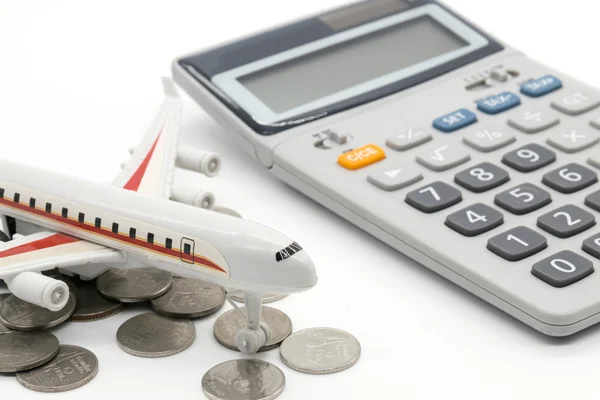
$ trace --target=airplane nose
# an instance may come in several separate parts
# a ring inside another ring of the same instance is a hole
[[[293,283],[295,287],[306,289],[314,287],[318,281],[318,277],[316,272],[316,268],[314,263],[306,251],[300,251],[286,261],[290,262],[289,270],[294,272],[294,281]]]

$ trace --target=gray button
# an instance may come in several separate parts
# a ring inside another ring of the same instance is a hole
[[[587,253],[595,257],[596,258],[600,259],[600,234],[597,234],[587,239],[583,242],[582,249]]]
[[[485,162],[474,166],[460,173],[455,176],[455,182],[467,189],[473,192],[479,193],[487,191],[497,187],[509,181],[510,179],[509,174],[504,170],[488,162]]]
[[[599,106],[600,104],[600,97],[594,94],[582,91],[576,91],[556,100],[551,103],[552,107],[564,113],[571,115],[578,115],[589,111]]]
[[[470,160],[470,155],[464,148],[456,143],[451,144],[442,144],[431,147],[430,149],[417,157],[417,162],[434,171],[443,171],[454,167],[464,163]]]
[[[531,256],[547,248],[547,239],[540,234],[524,226],[520,226],[489,239],[487,244],[487,248],[499,256],[509,261],[518,261]]]
[[[504,220],[502,214],[496,210],[482,203],[477,203],[468,207],[449,215],[446,220],[445,224],[449,227],[462,235],[470,237],[482,234],[503,224]]]
[[[539,217],[537,223],[538,227],[560,238],[567,238],[580,233],[592,227],[596,224],[594,215],[574,205],[566,205]]]
[[[505,154],[502,160],[503,163],[521,172],[531,172],[544,167],[552,163],[556,160],[556,154],[540,145],[532,143]]]
[[[384,190],[389,191],[398,190],[419,181],[423,178],[422,174],[415,168],[414,164],[410,164],[400,164],[393,167],[390,166],[384,169],[379,169],[368,176],[367,180],[374,185]]]
[[[600,134],[591,130],[590,128],[581,129],[575,128],[570,129],[562,129],[549,137],[548,142],[550,145],[562,151],[569,153],[574,153],[588,148],[596,144],[600,141]]]
[[[469,146],[476,150],[483,152],[490,152],[496,150],[514,142],[516,140],[515,135],[511,132],[509,127],[501,125],[497,126],[489,126],[485,128],[473,130],[465,135],[463,141]]]
[[[588,161],[590,165],[591,165],[597,168],[600,168],[600,155],[594,155],[590,157]]]
[[[592,193],[585,198],[585,205],[586,205],[596,211],[600,212],[600,191],[599,191]]]
[[[495,204],[512,213],[518,215],[523,215],[532,212],[545,206],[552,202],[551,195],[546,191],[530,183],[525,183],[500,193],[495,196]]]
[[[597,175],[594,171],[575,163],[571,163],[545,174],[542,181],[546,185],[562,193],[573,193],[588,187],[598,181]]]
[[[432,134],[426,130],[419,127],[414,127],[389,137],[386,142],[388,146],[395,150],[401,151],[405,151],[418,146],[432,139]]]
[[[449,185],[443,182],[438,181],[418,189],[407,194],[405,201],[412,206],[425,213],[433,213],[445,209],[462,201],[462,195],[460,191]]]
[[[588,276],[594,272],[593,263],[587,259],[571,251],[564,250],[533,265],[532,274],[543,281],[552,286],[560,288],[570,285]]]
[[[550,110],[542,109],[531,109],[527,110],[521,110],[515,113],[508,119],[508,124],[520,130],[525,133],[536,133],[542,131],[558,124],[560,121],[559,117]]]

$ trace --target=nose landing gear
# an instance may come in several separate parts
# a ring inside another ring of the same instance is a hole
[[[244,293],[245,310],[241,310],[228,293],[227,299],[232,306],[247,320],[247,327],[237,332],[235,340],[237,347],[243,354],[250,355],[254,354],[270,340],[271,336],[271,331],[267,324],[261,321],[262,311],[262,294],[258,293]]]

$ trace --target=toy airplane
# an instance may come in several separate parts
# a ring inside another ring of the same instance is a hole
[[[56,268],[79,275],[85,279],[93,279],[111,267],[124,268],[156,267],[180,276],[205,280],[223,286],[228,292],[241,291],[245,293],[247,327],[236,334],[236,344],[244,354],[253,354],[270,339],[269,327],[261,323],[262,293],[295,293],[312,287],[318,283],[314,264],[300,246],[280,233],[259,224],[170,200],[176,188],[171,186],[175,163],[212,174],[218,167],[218,159],[201,152],[194,155],[193,151],[178,152],[177,141],[182,104],[171,81],[163,78],[165,101],[150,130],[112,185],[89,182],[44,170],[0,160],[0,214],[40,226],[47,231],[27,236],[16,235],[12,240],[0,244],[0,276],[14,295],[28,302],[56,311],[65,306],[69,294],[67,284],[43,275],[41,271]],[[187,193],[188,202],[202,205],[203,193],[196,197],[190,189],[179,189],[179,193]]]

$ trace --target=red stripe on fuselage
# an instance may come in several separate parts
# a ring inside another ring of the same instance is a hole
[[[96,234],[107,238],[116,240],[139,247],[147,249],[160,254],[174,258],[182,259],[190,264],[197,263],[211,269],[226,273],[222,268],[210,260],[197,254],[191,255],[186,254],[175,249],[171,249],[155,244],[151,244],[146,241],[124,235],[83,223],[37,209],[4,198],[0,198],[0,204],[12,208],[35,215],[53,220],[57,222],[71,226],[77,229]]]
[[[161,130],[152,147],[138,168],[134,173],[129,180],[122,188],[133,191],[137,191],[146,172],[147,168],[156,148],[158,142],[162,135],[163,130],[168,121],[165,121]]]
[[[21,254],[27,253],[32,251],[41,250],[53,247],[76,242],[80,240],[66,235],[60,234],[54,234],[47,237],[36,241],[17,246],[13,248],[2,251],[0,251],[0,258],[4,258]]]

